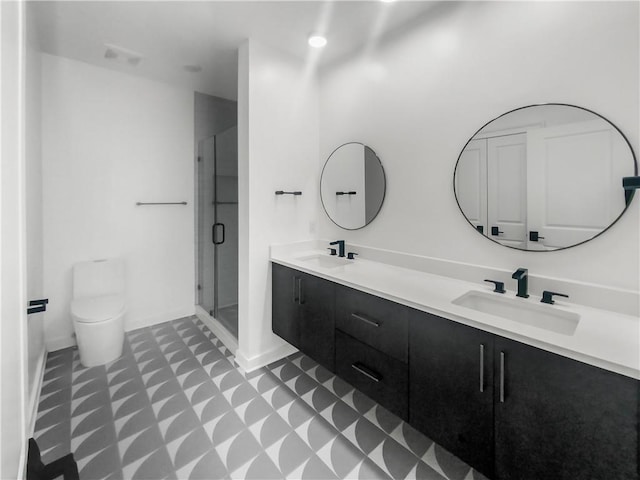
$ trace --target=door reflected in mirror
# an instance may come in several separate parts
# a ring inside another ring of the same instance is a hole
[[[377,216],[384,200],[386,188],[386,181],[384,171],[380,160],[371,148],[361,143],[353,142],[342,145],[334,150],[327,160],[323,169],[320,185],[321,200],[326,213],[333,222],[342,228],[350,230],[359,229],[367,225]]]
[[[628,141],[618,128],[603,117],[584,108],[561,104],[544,104],[520,108],[507,113],[486,124],[467,143],[459,156],[454,173],[454,191],[460,210],[471,225],[484,236],[506,246],[523,250],[545,251],[563,249],[583,243],[601,234],[623,214],[627,206],[621,178],[637,175],[636,159]]]

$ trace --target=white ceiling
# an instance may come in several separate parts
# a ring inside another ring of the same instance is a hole
[[[429,13],[438,3],[427,1],[402,1],[384,3],[377,0],[363,1],[265,1],[230,1],[120,1],[51,1],[29,2],[28,14],[33,14],[41,51],[48,53],[134,74],[230,99],[237,99],[237,48],[247,37],[304,59],[312,53],[306,41],[310,33],[318,31],[326,34],[329,42],[317,60],[320,69],[355,54],[380,37],[400,30],[403,25]],[[105,44],[112,44],[141,54],[143,59],[136,67],[105,59]],[[203,69],[198,73],[184,72],[183,65],[200,65]]]

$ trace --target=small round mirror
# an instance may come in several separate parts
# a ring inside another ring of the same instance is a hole
[[[370,223],[377,215],[380,210],[385,197],[386,181],[383,167],[375,152],[369,147],[361,143],[351,142],[340,146],[331,153],[324,166],[320,183],[321,200],[325,211],[331,220],[337,225],[344,229],[353,230],[359,229]]]
[[[637,164],[630,144],[618,128],[602,116],[584,108],[562,104],[544,104],[524,107],[506,113],[486,124],[468,141],[459,156],[454,173],[454,192],[461,211],[467,220],[480,234],[502,245],[523,250],[545,251],[563,249],[583,243],[599,235],[611,226],[625,211],[630,200],[623,187],[623,177],[637,176]]]

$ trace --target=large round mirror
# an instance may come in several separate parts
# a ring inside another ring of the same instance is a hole
[[[545,104],[525,107],[511,111],[487,123],[467,143],[459,156],[454,173],[454,191],[460,210],[471,225],[484,236],[503,245],[523,250],[547,251],[572,247],[596,237],[612,225],[625,211],[628,203],[622,183],[622,178],[637,175],[637,163],[629,142],[617,127],[603,117],[584,108],[562,104]]]
[[[351,142],[340,146],[331,153],[324,166],[320,183],[321,200],[326,213],[335,224],[345,229],[352,230],[362,228],[371,222],[377,215],[383,203],[386,187],[386,181],[383,167],[375,152],[369,147],[361,143]]]

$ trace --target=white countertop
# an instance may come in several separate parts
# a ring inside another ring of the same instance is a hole
[[[556,296],[554,305],[540,304],[540,298],[533,295],[527,299],[516,299],[525,302],[533,302],[546,308],[563,310],[581,315],[576,331],[571,335],[566,335],[509,320],[453,304],[452,301],[469,291],[492,292],[493,286],[482,282],[481,278],[475,283],[446,277],[358,258],[344,266],[326,268],[314,265],[299,259],[316,254],[329,256],[325,250],[294,251],[286,254],[282,249],[272,249],[271,261],[423,311],[483,330],[633,378],[640,379],[640,319],[634,316],[584,306],[564,301]],[[506,291],[504,298],[515,297],[515,291]]]

